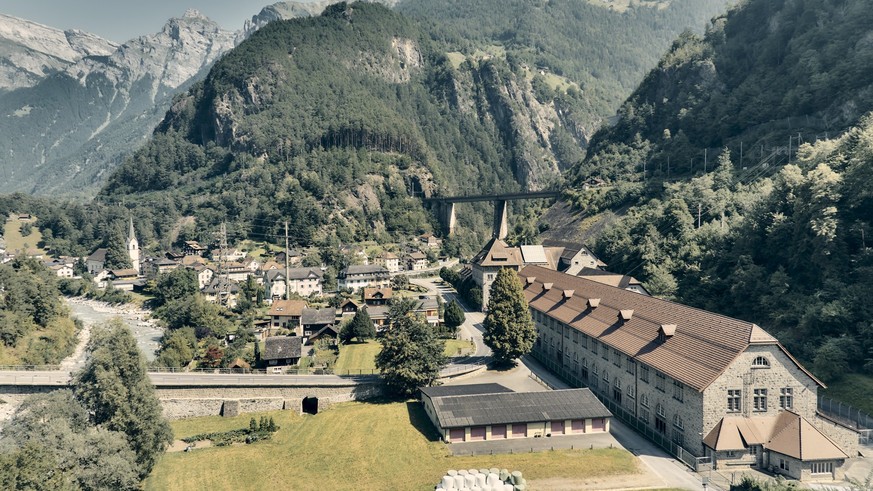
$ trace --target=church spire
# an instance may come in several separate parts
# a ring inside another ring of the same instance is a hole
[[[129,236],[128,240],[131,241],[131,240],[135,240],[135,234],[132,216],[130,216],[129,227]]]

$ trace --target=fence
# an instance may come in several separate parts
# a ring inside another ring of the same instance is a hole
[[[185,373],[208,374],[235,374],[268,375],[272,374],[291,375],[323,375],[346,376],[378,376],[381,372],[377,369],[360,369],[338,370],[330,368],[290,368],[278,367],[279,371],[239,368],[208,368],[194,369],[153,367],[146,370],[150,373]],[[487,364],[488,359],[480,359],[469,363],[449,365],[441,370],[440,374],[442,377],[461,374],[475,370]]]
[[[818,411],[827,417],[858,431],[860,435],[860,443],[865,444],[873,443],[871,440],[871,432],[873,432],[873,417],[850,405],[824,396],[818,396]]]
[[[670,440],[667,436],[656,431],[651,427],[640,420],[620,405],[611,400],[608,396],[602,394],[596,389],[591,390],[611,412],[618,419],[681,461],[694,471],[709,469],[712,461],[707,457],[699,457]],[[557,376],[572,386],[577,387],[588,387],[585,383],[571,372],[563,367],[555,363],[546,356],[534,349],[530,354]],[[534,380],[540,380],[537,376]]]

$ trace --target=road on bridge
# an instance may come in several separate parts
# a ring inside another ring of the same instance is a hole
[[[346,386],[364,383],[377,383],[381,379],[376,375],[348,376],[324,375],[242,374],[217,374],[198,372],[172,373],[149,373],[148,375],[155,387],[221,386]],[[25,371],[0,371],[0,385],[39,386],[62,386],[69,385],[71,378],[70,372],[64,371]]]

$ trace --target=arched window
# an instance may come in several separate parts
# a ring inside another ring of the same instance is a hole
[[[656,408],[656,409],[658,416],[663,417],[665,417],[665,412],[664,407],[663,405],[659,403]]]
[[[684,429],[684,423],[682,417],[677,414],[675,414],[673,420],[673,425],[678,428],[680,429]]]
[[[621,387],[621,383],[619,379],[615,379],[614,383],[614,387],[617,389],[620,389]]]
[[[753,360],[752,367],[755,368],[769,368],[770,366],[768,359],[763,356],[758,356]]]

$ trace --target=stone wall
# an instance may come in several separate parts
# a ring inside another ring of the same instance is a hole
[[[832,440],[850,457],[856,457],[860,448],[859,439],[859,434],[855,431],[824,417],[817,415],[818,416],[808,419],[816,428]]]

